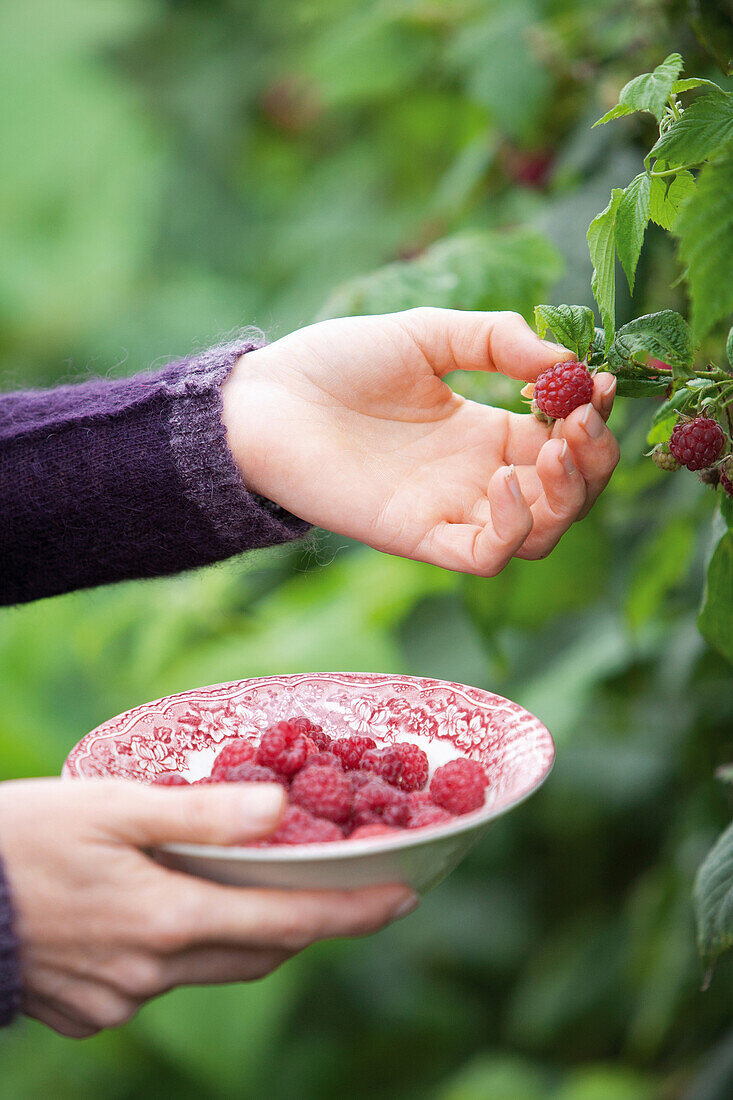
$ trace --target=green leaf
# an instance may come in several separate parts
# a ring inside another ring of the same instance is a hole
[[[697,929],[698,948],[703,962],[707,968],[711,968],[720,955],[733,945],[733,823],[720,836],[698,870],[693,891],[693,900]]]
[[[543,235],[532,229],[518,229],[510,231],[487,230],[466,232],[442,239],[428,248],[417,259],[390,264],[370,274],[348,282],[331,295],[320,314],[320,318],[389,312],[425,305],[474,310],[514,310],[530,316],[535,302],[544,295],[561,270],[561,260],[556,250]]]
[[[725,496],[714,523],[713,548],[708,564],[702,608],[698,617],[698,627],[707,641],[733,663],[733,500]]]
[[[606,349],[610,346],[615,325],[615,239],[617,210],[623,194],[623,189],[617,188],[612,190],[610,201],[606,208],[594,218],[589,227],[587,237],[593,267],[592,290],[598,304],[606,335]]]
[[[693,0],[689,0],[692,13],[691,25],[701,44],[714,58],[724,73],[729,76],[733,74],[733,6],[730,0]]]
[[[680,257],[686,269],[692,308],[693,330],[697,339],[701,338],[716,324],[727,317],[733,310],[733,152],[723,159],[704,168],[698,179],[695,192],[682,208],[676,228],[680,241]]]
[[[728,335],[726,345],[726,353],[729,365],[733,368],[733,327],[730,328]]]
[[[685,78],[675,81],[672,87],[672,94],[676,95],[698,87],[706,87],[721,94],[725,94],[722,88],[716,83],[704,78],[690,77],[692,78]]]
[[[676,176],[663,178],[657,177],[651,177],[650,200],[650,218],[656,224],[669,231],[674,230],[682,203],[695,191],[695,178],[689,171],[682,170]]]
[[[543,305],[536,306],[534,312],[536,328],[539,335],[543,339],[549,327],[559,344],[574,352],[579,360],[584,360],[593,341],[595,333],[595,322],[593,311],[586,306],[564,305],[559,306]]]
[[[635,273],[650,215],[650,200],[651,178],[646,172],[636,176],[624,191],[618,206],[616,221],[616,246],[620,260],[628,281],[630,290],[633,294]]]
[[[689,326],[680,314],[672,310],[664,310],[657,313],[642,315],[623,326],[616,333],[608,355],[609,367],[616,373],[633,364],[645,363],[649,357],[660,359],[672,368],[673,377],[686,377],[695,357]],[[662,392],[667,388],[671,378],[663,379]]]
[[[625,104],[619,103],[610,110],[593,124],[592,128],[605,124],[620,117],[627,116],[634,113],[634,109]]]
[[[618,107],[611,110],[598,121],[595,126],[604,123],[622,115],[637,111],[649,111],[660,123],[675,82],[683,67],[683,62],[679,53],[672,53],[651,72],[642,74],[629,81],[621,90]]]
[[[672,430],[678,419],[678,414],[689,401],[691,396],[689,391],[685,386],[681,386],[674,394],[659,407],[653,416],[650,429],[647,436],[648,443],[652,445],[668,441]]]
[[[733,96],[728,94],[718,95],[704,95],[692,103],[664,134],[658,140],[648,155],[667,162],[672,166],[699,164],[722,151],[733,137]]]
[[[648,397],[657,397],[665,393],[669,383],[661,380],[627,377],[620,374],[617,378],[617,387],[616,391],[618,396],[637,398]]]

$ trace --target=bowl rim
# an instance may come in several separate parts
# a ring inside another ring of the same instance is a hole
[[[323,860],[344,859],[414,848],[445,838],[458,836],[489,824],[524,802],[541,788],[553,769],[556,755],[556,745],[550,732],[541,720],[521,704],[484,688],[436,678],[398,673],[343,671],[328,671],[283,673],[229,680],[177,692],[137,705],[143,707],[173,699],[177,696],[252,682],[280,679],[307,679],[311,677],[339,677],[368,680],[384,680],[397,679],[435,688],[442,687],[476,692],[519,708],[525,717],[531,718],[546,751],[546,760],[538,775],[530,785],[500,808],[482,807],[451,822],[388,834],[354,840],[347,838],[331,842],[261,848],[242,845],[226,846],[172,842],[158,846],[157,850],[190,857],[258,863],[318,862]],[[68,762],[85,741],[96,734],[104,723],[90,731],[71,748],[62,768],[62,778],[79,778],[90,782],[90,777],[76,776]],[[107,722],[137,709],[132,706]]]

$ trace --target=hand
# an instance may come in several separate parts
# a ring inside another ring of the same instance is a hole
[[[308,521],[390,553],[431,562],[450,569],[483,575],[496,575],[512,557],[545,557],[576,518],[584,516],[608,481],[618,459],[618,447],[605,422],[613,402],[616,382],[609,373],[596,376],[593,405],[582,407],[550,430],[530,414],[519,415],[463,399],[442,380],[455,369],[496,371],[529,382],[555,363],[573,357],[564,349],[540,340],[519,315],[424,308],[396,314],[332,320],[310,326],[241,358],[223,389],[224,417],[231,448],[247,486]]]
[[[126,1022],[145,1001],[178,985],[243,981],[261,978],[308,944],[327,937],[362,935],[376,930],[415,907],[416,899],[406,887],[395,885],[352,891],[297,892],[226,887],[163,868],[143,852],[148,847],[174,841],[221,844],[241,843],[265,835],[275,827],[283,810],[284,793],[278,785],[260,784],[164,789],[115,780],[81,781],[35,780],[0,784],[0,832],[3,856],[14,902],[24,984],[24,1010],[64,1035],[79,1039]]]

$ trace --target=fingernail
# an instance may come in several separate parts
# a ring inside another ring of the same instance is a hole
[[[552,341],[542,339],[541,343],[546,347],[558,355],[558,362],[573,360],[577,359],[577,357],[574,353]]]
[[[256,818],[265,822],[276,821],[282,812],[284,803],[284,789],[277,783],[250,783],[244,788],[242,801],[244,814],[249,819]]]
[[[415,910],[419,904],[420,900],[419,895],[413,894],[401,901],[394,911],[394,919],[400,919],[406,916]]]
[[[605,426],[604,422],[591,404],[587,405],[580,422],[581,427],[585,430],[589,437],[596,439],[599,438],[603,431]]]
[[[609,385],[601,394],[601,404],[604,412],[608,413],[612,408],[615,396],[617,384],[616,380],[614,377]]]
[[[563,440],[562,448],[559,457],[562,464],[567,474],[572,477],[576,472],[576,468],[573,462],[567,440]]]
[[[507,474],[505,476],[506,482],[516,501],[521,503],[522,497],[521,488],[519,484],[514,465],[509,465]]]

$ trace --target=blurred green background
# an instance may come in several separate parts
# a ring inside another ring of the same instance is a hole
[[[177,578],[78,594],[0,613],[0,766],[5,777],[57,773],[69,747],[87,730],[121,709],[181,688],[262,673],[335,668],[428,674],[491,687],[522,702],[545,720],[558,740],[557,768],[540,794],[494,827],[462,867],[406,921],[367,941],[320,945],[255,986],[178,991],[149,1006],[129,1026],[78,1045],[26,1021],[0,1037],[2,1094],[15,1099],[80,1097],[432,1098],[439,1100],[713,1100],[733,1095],[732,965],[724,959],[708,992],[701,994],[689,895],[695,868],[730,814],[730,796],[713,771],[729,759],[733,709],[731,667],[703,644],[694,626],[714,497],[690,479],[664,478],[643,455],[650,402],[619,402],[612,421],[622,443],[623,462],[599,506],[544,563],[514,563],[496,580],[464,578],[377,554],[330,535]],[[627,79],[680,49],[691,73],[716,75],[677,5],[653,0],[187,0],[6,0],[0,7],[0,242],[0,355],[3,388],[143,368],[255,323],[271,338],[328,313],[388,310],[422,302],[529,311],[536,300],[591,302],[585,230],[614,187],[632,178],[651,133],[642,119],[590,131]],[[681,304],[676,262],[664,234],[651,228],[633,303],[619,287],[619,316]],[[517,404],[516,385],[474,376],[455,385],[478,399]]]

